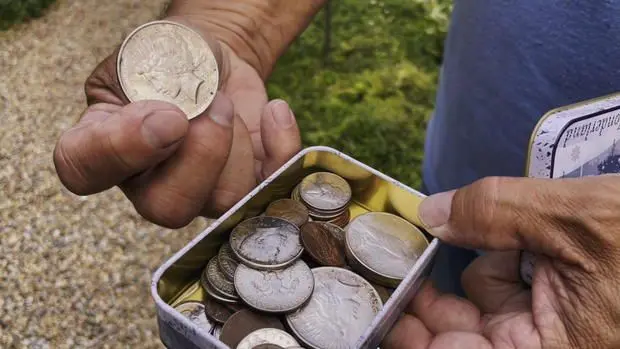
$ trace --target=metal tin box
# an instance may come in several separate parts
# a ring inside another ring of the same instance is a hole
[[[352,189],[351,219],[361,214],[371,211],[389,212],[402,217],[420,228],[420,223],[417,217],[417,208],[424,195],[348,156],[328,147],[311,147],[301,151],[217,220],[157,269],[152,279],[151,291],[156,307],[161,340],[168,348],[228,348],[228,346],[202,330],[179,312],[175,310],[174,306],[189,300],[202,301],[205,294],[199,282],[201,272],[210,258],[216,254],[221,243],[227,240],[232,227],[244,219],[261,214],[270,201],[289,196],[295,185],[305,176],[316,171],[328,171],[339,175],[348,181]],[[382,340],[420,286],[423,279],[430,271],[434,257],[440,242],[428,235],[429,244],[406,277],[394,291],[358,342],[357,348],[377,348]]]

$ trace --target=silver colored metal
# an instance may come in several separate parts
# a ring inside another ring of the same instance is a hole
[[[234,281],[234,274],[236,269],[238,265],[238,261],[237,261],[233,251],[228,243],[224,243],[221,247],[218,252],[217,259],[218,265],[220,269],[229,281]]]
[[[206,280],[221,296],[226,297],[232,299],[238,299],[233,282],[229,281],[219,268],[217,264],[217,258],[213,256],[209,261],[204,273],[206,273]]]
[[[264,328],[255,331],[249,334],[241,340],[241,342],[237,345],[236,349],[252,349],[261,344],[274,344],[284,348],[287,348],[293,346],[299,346],[299,343],[295,339],[295,338],[286,332],[279,329],[271,328]]]
[[[252,269],[242,264],[237,269],[235,276],[235,287],[240,298],[248,305],[260,311],[272,313],[280,313],[291,312],[302,306],[311,297],[314,287],[314,279],[312,271],[304,261],[299,258],[296,262],[284,269],[263,271]]]
[[[352,220],[347,227],[345,236],[347,256],[363,267],[365,272],[373,275],[373,281],[388,286],[395,286],[404,278],[411,269],[428,244],[422,232],[412,224],[400,217],[393,214],[381,212],[370,212],[361,215]]]
[[[300,184],[299,189],[299,194],[302,201],[327,217],[331,213],[336,213],[341,210],[350,202],[352,194],[350,186],[346,180],[335,174],[328,172],[317,172],[305,177]]]
[[[198,32],[184,25],[170,21],[160,20],[147,23],[137,28],[126,37],[119,51],[116,64],[118,80],[125,95],[129,101],[133,102],[141,100],[160,100],[176,105],[191,119],[204,112],[214,99],[219,84],[219,73],[216,58],[208,44]]]
[[[294,333],[306,346],[316,349],[355,349],[358,339],[362,336],[381,309],[383,305],[379,295],[372,285],[360,276],[343,268],[329,267],[312,268],[315,280],[315,288],[312,296],[307,304],[295,312],[288,314],[286,318],[288,324]]]
[[[207,294],[216,300],[223,303],[234,304],[240,303],[239,302],[238,298],[231,298],[223,296],[221,293],[214,289],[214,287],[210,284],[206,278],[206,274],[204,273],[203,273],[200,280],[200,284]]]
[[[208,333],[211,332],[216,325],[207,318],[205,313],[204,306],[202,303],[194,301],[187,301],[176,306],[175,309],[189,319],[199,327]]]
[[[292,264],[301,256],[303,249],[300,239],[300,230],[296,225],[284,219],[266,216],[258,216],[246,220],[240,223],[232,230],[229,241],[232,249],[236,257],[244,264],[252,268],[262,270],[271,270],[280,269]]]

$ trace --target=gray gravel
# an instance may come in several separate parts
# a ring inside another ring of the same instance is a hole
[[[64,0],[55,5],[45,17],[0,34],[0,190],[0,348],[130,347],[145,348],[161,348],[149,288],[152,271],[206,226],[206,221],[198,220],[181,230],[167,230],[149,223],[135,213],[131,205],[117,189],[89,197],[78,197],[65,190],[57,179],[52,160],[53,147],[61,131],[71,126],[85,107],[83,82],[96,64],[116,46],[132,28],[157,17],[165,0]]]

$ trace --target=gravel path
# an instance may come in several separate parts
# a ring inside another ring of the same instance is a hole
[[[63,188],[55,175],[52,159],[53,147],[61,131],[71,126],[85,107],[83,82],[96,64],[116,46],[132,28],[157,17],[165,0],[61,0],[42,18],[0,34],[0,204],[0,348],[126,347],[135,348],[161,348],[149,288],[152,271],[206,226],[205,221],[198,220],[182,230],[169,230],[149,224],[135,213],[131,205],[117,189],[89,197],[77,197]]]

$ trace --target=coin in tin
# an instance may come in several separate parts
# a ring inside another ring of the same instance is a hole
[[[295,200],[291,199],[280,199],[270,203],[265,212],[266,216],[278,217],[287,220],[296,225],[300,226],[308,221],[308,209],[301,203]]]
[[[207,294],[209,296],[213,298],[219,302],[230,304],[235,304],[239,302],[238,298],[231,298],[223,296],[220,292],[216,291],[213,287],[208,281],[206,275],[208,274],[205,272],[203,272],[200,279],[200,284],[201,286]]]
[[[224,324],[228,319],[231,316],[236,312],[245,308],[242,305],[222,303],[217,301],[211,297],[205,297],[204,304],[205,312],[208,318],[213,321],[220,324]]]
[[[309,347],[315,349],[352,349],[356,347],[357,341],[364,333],[382,307],[382,302],[376,290],[362,277],[350,271],[341,268],[331,267],[312,268],[315,280],[315,289],[308,303],[298,310],[286,315],[286,321],[296,337]]]
[[[279,269],[287,266],[295,262],[303,252],[300,240],[300,232],[298,227],[294,224],[281,218],[265,216],[258,216],[243,221],[234,228],[230,236],[230,245],[237,258],[243,263],[255,269],[268,270]]]
[[[209,332],[216,326],[205,316],[205,309],[204,305],[199,302],[193,301],[187,301],[176,306],[175,309],[195,324],[200,328],[206,330],[204,331]]]
[[[303,305],[310,297],[314,288],[314,278],[312,272],[305,262],[299,259],[295,263],[283,269],[275,270],[258,270],[252,269],[242,264],[238,266],[235,276],[235,285],[238,295],[246,304],[260,311],[272,313],[281,313],[293,311]]]
[[[342,230],[337,227],[328,225],[320,222],[311,222],[304,224],[301,228],[301,239],[304,249],[312,259],[321,265],[326,266],[336,266],[341,267],[346,265],[345,253],[343,243],[335,236],[341,232],[335,233],[333,231]]]
[[[347,181],[338,175],[328,172],[317,172],[305,177],[300,184],[299,191],[301,200],[308,205],[317,210],[331,212],[340,210],[348,204],[351,199],[351,188]]]
[[[275,344],[269,343],[263,343],[265,344],[260,344],[253,347],[252,349],[283,349],[298,348],[296,347],[287,347],[285,348]]]
[[[236,348],[240,341],[248,335],[256,330],[264,328],[274,328],[284,330],[284,327],[281,321],[277,317],[263,314],[247,309],[233,314],[224,325],[220,336],[220,340],[231,348]]]
[[[213,100],[218,87],[219,73],[216,58],[208,44],[198,32],[184,25],[175,22],[162,20],[149,22],[137,28],[127,36],[120,49],[117,59],[117,75],[122,91],[130,102],[135,102],[141,100],[160,100],[176,105],[191,119],[199,115],[206,110]]]
[[[234,281],[234,274],[238,264],[238,261],[237,261],[233,251],[228,243],[224,243],[220,248],[218,252],[217,258],[218,266],[223,273],[229,281]]]
[[[206,279],[213,288],[223,296],[232,299],[237,299],[238,297],[235,290],[233,282],[229,281],[219,268],[217,264],[217,258],[213,256],[209,261],[207,266],[204,272],[206,273]]]
[[[292,346],[298,346],[299,344],[292,336],[283,330],[272,328],[262,328],[264,329],[259,329],[249,334],[241,340],[235,349],[252,349],[261,344],[270,344],[286,348]]]
[[[428,244],[421,230],[402,218],[393,214],[381,212],[370,212],[359,216],[352,220],[346,230],[345,239],[347,256],[356,262],[351,266],[361,266],[363,270],[356,270],[365,275],[372,275],[372,281],[389,287],[396,286],[407,274],[411,269]]]

